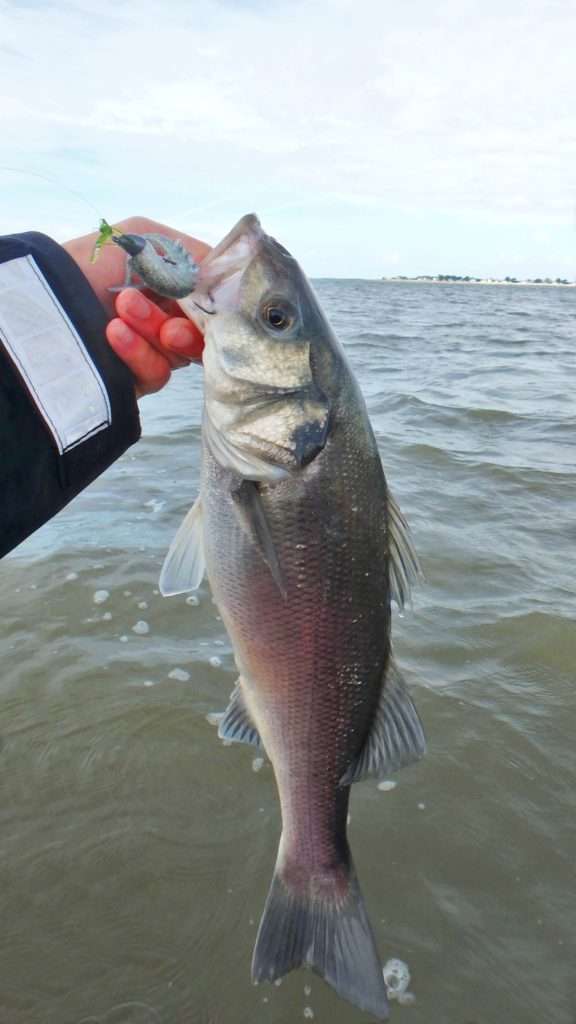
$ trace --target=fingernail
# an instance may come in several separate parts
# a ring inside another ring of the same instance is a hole
[[[129,300],[127,304],[127,314],[138,319],[147,319],[150,315],[151,306],[143,296],[135,291],[130,293]]]
[[[170,348],[178,351],[182,351],[186,350],[189,353],[194,347],[194,343],[190,336],[190,333],[186,330],[178,331],[174,330],[167,343]]]

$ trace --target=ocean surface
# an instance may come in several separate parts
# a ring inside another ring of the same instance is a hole
[[[429,754],[384,790],[369,780],[354,787],[349,837],[383,961],[399,957],[411,970],[411,1005],[392,1003],[392,1021],[410,1024],[576,1024],[576,291],[561,288],[469,287],[326,280],[315,283],[321,301],[346,348],[366,397],[389,483],[410,523],[427,580],[415,593],[412,611],[394,618],[394,646],[427,730]],[[235,679],[231,649],[206,584],[194,598],[161,599],[156,584],[165,549],[198,490],[202,373],[194,367],[176,374],[168,390],[141,403],[144,439],[68,508],[1,563],[0,588],[0,1024],[298,1024],[353,1024],[368,1020],[309,972],[294,972],[279,985],[252,987],[249,973],[253,943],[275,860],[280,818],[271,770],[247,746],[223,746],[206,716],[225,707]]]

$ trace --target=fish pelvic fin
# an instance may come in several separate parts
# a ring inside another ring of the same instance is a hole
[[[383,781],[391,773],[420,759],[426,753],[426,740],[420,719],[402,676],[394,661],[391,657],[383,679],[379,700],[370,731],[364,745],[357,758],[348,768],[340,782],[343,787],[372,776]]]
[[[297,883],[292,885],[281,868],[279,858],[260,924],[252,961],[252,980],[256,983],[276,980],[299,966],[309,967],[323,978],[341,997],[379,1020],[388,1020],[389,1010],[382,968],[375,941],[353,866],[344,864],[336,865],[332,874],[324,872],[320,879],[311,876],[304,880],[300,876]]]
[[[185,517],[174,538],[164,561],[159,580],[159,588],[162,596],[173,596],[195,590],[200,586],[206,570],[203,539],[203,522],[201,497],[199,497]]]

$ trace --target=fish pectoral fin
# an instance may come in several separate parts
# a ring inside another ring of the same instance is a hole
[[[347,786],[371,776],[381,780],[393,772],[420,759],[426,751],[426,743],[422,725],[403,678],[394,662],[391,658],[383,682],[379,701],[371,728],[363,748],[357,758],[348,768],[341,780],[341,786]]]
[[[159,587],[163,596],[171,596],[189,592],[198,588],[205,573],[205,557],[204,553],[202,503],[199,497],[185,517],[170,546],[160,574]]]
[[[387,501],[388,511],[387,520],[391,598],[401,611],[410,599],[411,589],[423,576],[411,536],[408,524],[397,503],[389,491]]]
[[[237,681],[228,706],[219,724],[218,731],[219,738],[235,742],[244,743],[262,748],[262,742],[258,731],[254,725],[245,704],[241,686],[241,680]]]
[[[283,597],[287,597],[285,583],[263,504],[258,484],[253,481],[244,480],[232,493],[236,512],[242,527],[259,551]]]

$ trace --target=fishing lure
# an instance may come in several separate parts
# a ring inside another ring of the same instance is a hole
[[[111,240],[128,254],[125,279],[122,285],[112,290],[117,291],[134,284],[132,277],[135,272],[144,284],[139,287],[147,286],[160,295],[176,299],[185,297],[194,290],[198,275],[198,265],[179,239],[171,239],[164,235],[156,233],[134,234],[116,234],[112,231]]]
[[[116,242],[128,255],[124,284],[108,289],[113,292],[117,292],[130,285],[137,288],[148,286],[159,295],[177,299],[187,297],[195,288],[199,267],[179,239],[172,239],[158,233],[124,234],[121,228],[109,224],[87,197],[52,176],[25,168],[0,165],[0,171],[37,178],[64,190],[85,204],[100,217],[99,230],[91,256],[91,263],[95,263],[108,242]],[[132,281],[133,274],[137,274],[142,283],[138,284]]]

